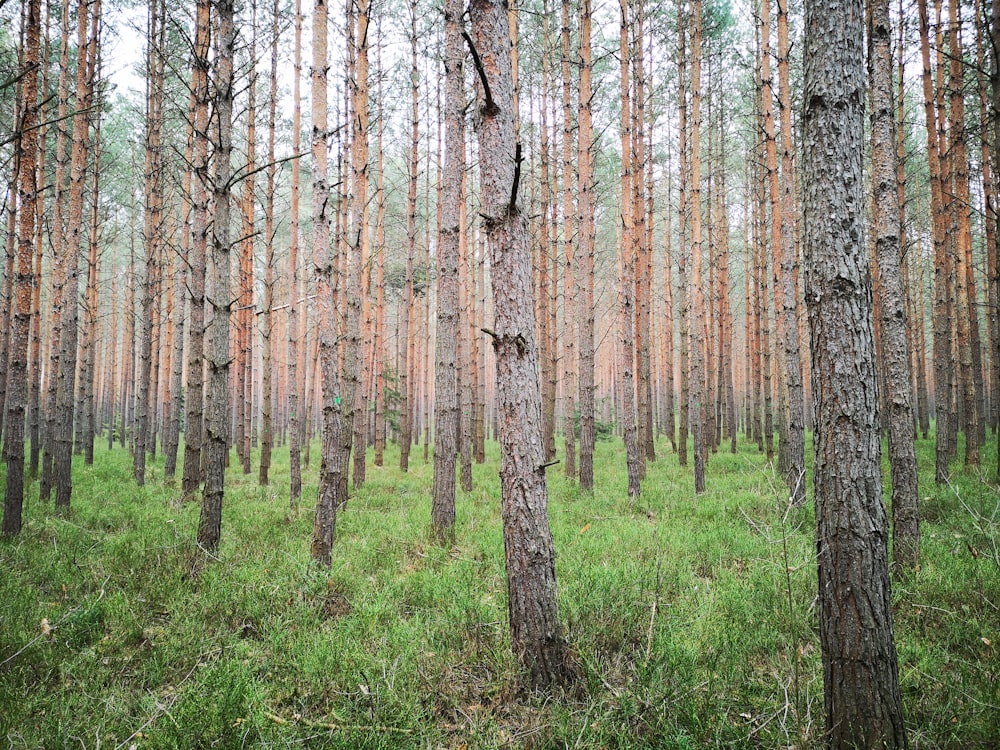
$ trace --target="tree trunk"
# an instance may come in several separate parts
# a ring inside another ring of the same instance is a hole
[[[435,438],[432,508],[432,525],[439,538],[446,539],[454,534],[456,478],[456,442],[459,426],[459,412],[456,365],[456,342],[459,335],[459,295],[460,209],[465,150],[463,112],[465,103],[463,53],[460,26],[463,9],[461,0],[449,0],[445,8],[445,140],[442,225],[437,247],[437,303],[434,426]]]
[[[564,257],[564,309],[562,334],[564,465],[564,471],[567,478],[575,479],[577,475],[576,452],[576,408],[577,394],[576,323],[572,308],[576,303],[576,288],[574,258],[574,229],[579,230],[579,217],[574,215],[573,184],[575,176],[573,159],[570,36],[570,0],[561,0],[561,36],[562,126],[562,222]]]
[[[203,378],[205,339],[205,290],[209,225],[209,103],[209,53],[211,29],[212,0],[197,0],[196,6],[192,74],[192,93],[195,103],[192,133],[194,141],[192,170],[194,174],[192,189],[192,252],[190,258],[190,327],[186,379],[184,454],[182,492],[185,498],[192,498],[202,480],[201,468],[204,425],[204,385]],[[299,160],[292,160],[294,170]]]
[[[884,402],[888,410],[888,443],[892,480],[893,557],[895,565],[912,570],[917,566],[919,551],[919,521],[917,476],[908,347],[906,337],[907,325],[900,257],[899,216],[893,116],[891,31],[888,0],[874,0],[870,6],[868,26],[868,75],[871,104],[871,137],[873,206],[872,221],[880,286],[881,350],[886,392]]]
[[[87,39],[89,13],[100,14],[100,3],[81,2],[78,12],[78,42],[76,82],[76,111],[73,117],[72,148],[70,162],[70,186],[67,241],[64,267],[67,297],[63,312],[56,405],[57,411],[63,418],[57,419],[54,443],[53,470],[56,492],[55,505],[59,508],[69,508],[72,489],[72,475],[73,420],[68,416],[74,413],[79,311],[79,286],[78,279],[79,257],[84,238],[84,195],[87,160],[89,156],[89,112],[93,87],[90,75],[89,55],[96,52],[96,39],[92,48]]]
[[[627,489],[630,500],[640,495],[641,459],[639,449],[636,415],[635,362],[635,290],[636,249],[634,240],[632,187],[635,155],[632,146],[632,120],[630,96],[630,78],[629,5],[627,0],[620,0],[620,43],[619,47],[621,78],[621,144],[622,154],[619,241],[620,304],[619,321],[621,339],[620,344],[620,396],[621,410],[619,416],[626,451],[627,473]]]
[[[826,705],[826,742],[833,748],[903,748],[907,746],[894,645],[887,554],[887,522],[882,500],[877,380],[873,334],[871,281],[867,261],[863,168],[864,97],[863,8],[861,0],[835,5],[810,1],[805,7],[803,177],[806,278],[816,395],[815,490],[819,587],[819,617]]]
[[[786,453],[785,480],[793,504],[800,505],[805,502],[805,457],[804,453],[805,405],[799,337],[798,300],[797,296],[798,254],[795,232],[796,207],[795,202],[794,148],[792,138],[792,111],[790,73],[790,48],[788,22],[788,0],[777,0],[778,67],[781,144],[781,228],[780,234],[781,302],[779,314],[782,321],[783,353],[787,396]]]
[[[580,415],[580,445],[579,482],[582,489],[592,491],[594,486],[593,459],[595,437],[594,386],[595,368],[594,345],[594,184],[592,172],[593,140],[592,113],[592,71],[593,67],[591,43],[592,11],[592,0],[581,0],[579,112],[578,143],[578,213],[580,220],[579,239],[575,255],[580,287],[575,306],[579,340],[579,363],[578,396]]]
[[[313,259],[315,270],[315,293],[317,298],[319,359],[322,371],[322,454],[311,551],[313,561],[325,567],[330,567],[334,537],[340,480],[344,466],[341,457],[341,431],[349,428],[341,420],[341,411],[336,401],[340,399],[340,378],[337,366],[337,349],[332,281],[334,261],[330,245],[330,187],[327,181],[328,124],[327,119],[327,35],[328,9],[326,0],[316,0],[313,11],[312,74]]]
[[[480,82],[477,93],[482,214],[491,255],[495,316],[493,341],[497,360],[497,395],[500,420],[502,510],[512,646],[536,686],[565,682],[570,676],[566,660],[566,647],[558,617],[554,548],[547,515],[547,495],[541,425],[541,394],[531,292],[531,272],[526,219],[517,204],[520,163],[516,139],[510,48],[505,3],[488,0],[473,0],[470,16]]]
[[[705,471],[706,453],[703,432],[704,399],[706,379],[704,359],[705,331],[705,304],[702,274],[701,169],[700,149],[702,33],[701,0],[693,0],[692,9],[691,89],[691,168],[690,193],[691,213],[690,217],[692,258],[691,275],[690,355],[689,414],[694,452],[694,485],[696,494],[705,491]]]
[[[934,291],[933,322],[934,332],[933,355],[934,362],[936,459],[935,479],[936,483],[946,483],[949,477],[950,441],[950,393],[951,329],[947,298],[947,249],[944,236],[944,226],[941,167],[938,147],[937,126],[930,57],[929,26],[926,0],[918,0],[922,69],[922,77],[930,184],[932,219],[932,239],[934,251]]]
[[[411,56],[411,132],[408,170],[407,217],[407,252],[400,327],[401,335],[398,377],[400,385],[400,469],[408,472],[410,450],[414,441],[412,433],[415,399],[411,398],[415,386],[414,379],[410,377],[410,371],[415,363],[416,350],[411,351],[411,338],[416,323],[412,314],[414,306],[414,267],[416,252],[417,224],[417,193],[419,160],[419,79],[417,49],[417,9],[416,0],[411,0],[410,9],[411,30],[410,34]]]
[[[229,343],[231,303],[230,292],[230,212],[233,88],[233,64],[236,37],[233,0],[212,0],[215,5],[218,25],[215,61],[214,102],[214,217],[212,222],[213,298],[209,300],[213,308],[206,400],[204,475],[203,497],[197,535],[198,544],[211,555],[217,552],[220,540],[225,471],[228,453],[229,423],[229,393],[228,382],[230,366]]]
[[[278,31],[280,7],[277,0],[275,0],[272,10],[271,41],[271,65],[269,79],[268,122],[265,222],[264,238],[266,245],[264,298],[261,325],[262,347],[262,378],[261,387],[262,409],[260,444],[261,453],[258,480],[261,485],[268,485],[273,443],[273,395],[272,348],[274,293],[275,280],[274,275],[275,213],[274,198],[276,181],[275,140],[277,97]]]
[[[299,296],[300,292],[298,260],[299,251],[300,159],[292,159],[291,170],[288,271],[287,275],[290,280],[287,324],[288,340],[287,358],[288,376],[288,422],[290,469],[290,507],[294,514],[297,510],[302,488],[300,439],[302,422],[300,394],[303,389],[300,383],[304,376],[299,367]],[[293,84],[292,152],[298,154],[301,149],[301,97],[300,92],[302,19],[301,0],[295,0],[295,30]]]
[[[38,68],[40,55],[41,13],[41,0],[28,0],[25,18],[23,59],[16,147],[18,201],[21,208],[17,232],[17,281],[12,287],[14,313],[10,329],[9,361],[6,370],[9,385],[5,402],[6,414],[4,441],[4,459],[6,466],[6,479],[2,531],[3,535],[16,535],[21,531],[24,490],[24,422],[26,393],[28,342],[33,286],[35,282],[33,262],[36,225],[36,202],[39,198],[36,165],[39,142],[37,126],[39,118],[38,93]]]

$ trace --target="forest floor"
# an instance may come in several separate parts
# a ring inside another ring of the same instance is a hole
[[[178,485],[163,482],[161,457],[152,463],[146,487],[135,486],[127,452],[99,450],[94,466],[75,465],[73,508],[59,516],[30,489],[21,536],[0,541],[0,739],[8,747],[85,748],[305,747],[328,748],[588,748],[814,747],[823,732],[823,687],[817,630],[814,519],[811,507],[789,508],[777,477],[752,445],[710,457],[705,495],[695,499],[691,474],[661,440],[638,503],[626,498],[624,454],[618,441],[600,441],[596,461],[597,490],[589,497],[563,478],[561,465],[550,468],[550,513],[557,552],[560,612],[581,680],[573,689],[545,696],[524,689],[510,651],[495,444],[485,465],[475,467],[475,491],[459,493],[456,543],[447,549],[433,544],[429,526],[432,469],[416,451],[408,475],[398,471],[398,453],[387,452],[385,469],[368,465],[368,480],[338,515],[333,568],[319,571],[308,561],[318,454],[315,444],[298,513],[289,512],[287,450],[277,449],[271,487],[261,487],[233,461],[228,473],[220,557],[206,562],[194,544],[199,505],[179,502]],[[914,748],[1000,748],[1000,497],[993,473],[954,468],[954,486],[933,485],[933,442],[919,441],[923,565],[892,588],[904,707]],[[995,466],[995,438],[982,453]]]

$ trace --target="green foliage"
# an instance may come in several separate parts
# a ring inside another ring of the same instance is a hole
[[[556,544],[562,619],[582,680],[574,690],[548,697],[524,691],[510,650],[495,445],[484,466],[475,466],[475,491],[459,495],[457,541],[451,548],[434,545],[429,526],[431,467],[417,459],[403,475],[390,454],[339,516],[333,569],[319,571],[308,562],[311,513],[288,514],[286,451],[276,451],[270,488],[236,471],[228,475],[220,558],[209,562],[193,545],[199,509],[159,483],[162,463],[154,462],[146,488],[133,486],[127,453],[99,451],[94,467],[76,466],[73,510],[60,517],[29,491],[24,532],[0,543],[0,600],[0,736],[12,747],[251,747],[396,748],[457,747],[603,748],[808,747],[818,745],[822,723],[822,682],[815,612],[814,519],[810,508],[788,509],[778,480],[752,446],[710,457],[708,491],[695,500],[690,474],[660,442],[640,498],[631,504],[625,492],[624,452],[618,440],[600,441],[592,496],[550,468],[550,514]],[[957,471],[952,489],[932,485],[933,444],[920,442],[925,542],[921,569],[893,586],[902,689],[914,743],[926,748],[995,746],[1000,739],[996,724],[1000,514],[996,491],[971,472]],[[305,477],[304,499],[316,496],[315,466]]]

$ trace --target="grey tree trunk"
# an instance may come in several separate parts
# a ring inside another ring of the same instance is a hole
[[[579,114],[578,139],[578,192],[577,205],[580,222],[579,236],[575,257],[579,289],[575,307],[579,340],[578,402],[580,414],[579,481],[581,489],[593,491],[593,454],[595,445],[594,370],[595,363],[594,344],[594,184],[592,170],[593,131],[592,124],[592,51],[591,47],[592,7],[591,0],[581,0]]]
[[[195,102],[193,125],[194,146],[192,199],[192,251],[190,259],[190,319],[189,348],[186,366],[185,426],[182,492],[185,497],[193,497],[201,482],[202,476],[201,466],[204,423],[204,382],[205,290],[208,234],[209,143],[208,139],[209,107],[209,54],[211,26],[211,0],[197,0],[193,51],[192,92]]]
[[[507,7],[503,0],[473,0],[470,13],[476,63],[480,79],[477,96],[482,215],[491,257],[495,316],[493,342],[496,355],[499,440],[501,445],[501,490],[510,623],[513,649],[528,672],[533,685],[542,686],[566,681],[571,676],[566,661],[566,647],[558,617],[554,546],[547,516],[547,493],[542,436],[541,398],[533,302],[531,297],[532,275],[526,218],[517,205],[520,170],[519,148],[516,143],[510,42]]]
[[[229,341],[231,300],[230,283],[230,213],[233,88],[233,63],[236,37],[233,0],[213,0],[218,22],[214,89],[215,93],[213,131],[215,139],[214,215],[212,225],[213,282],[211,303],[213,308],[210,348],[208,355],[208,384],[206,398],[204,477],[203,496],[197,538],[199,546],[211,553],[216,553],[220,541],[225,468],[227,463],[230,411],[228,378],[230,366]]]
[[[895,140],[893,131],[892,60],[889,0],[871,0],[868,39],[868,72],[871,103],[871,141],[873,208],[872,222],[880,287],[879,295],[883,370],[887,392],[883,401],[888,411],[888,444],[892,481],[893,562],[902,568],[916,568],[919,554],[919,521],[917,471],[914,442],[915,438],[904,291],[902,276]]]
[[[826,741],[833,748],[903,748],[907,747],[893,633],[887,553],[888,526],[882,500],[881,459],[871,284],[865,240],[865,206],[862,162],[865,78],[863,40],[863,0],[823,3],[813,0],[805,5],[803,170],[804,240],[806,263],[806,296],[809,307],[816,417],[815,470],[820,629],[826,706]]]
[[[460,25],[463,9],[463,0],[447,0],[445,8],[445,140],[442,219],[437,255],[437,313],[434,416],[434,465],[431,526],[439,537],[446,538],[454,534],[456,481],[456,441],[460,427],[456,364],[456,347],[459,334],[459,266],[461,222],[462,179],[465,163],[465,144],[463,114],[465,103],[463,53]]]

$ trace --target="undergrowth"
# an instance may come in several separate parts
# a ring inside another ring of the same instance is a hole
[[[525,690],[510,651],[495,445],[485,465],[475,467],[475,489],[459,495],[456,543],[437,547],[429,530],[431,466],[417,458],[403,475],[391,450],[338,517],[333,567],[327,572],[310,565],[308,551],[316,486],[315,466],[306,472],[302,509],[289,511],[287,451],[276,450],[271,487],[261,488],[233,462],[227,480],[220,559],[207,562],[194,545],[199,508],[162,479],[162,462],[154,461],[146,487],[134,486],[126,452],[99,450],[94,466],[75,465],[73,508],[63,516],[37,500],[37,483],[30,486],[22,535],[0,541],[0,738],[11,747],[139,748],[250,747],[385,748],[590,748],[814,747],[823,733],[823,691],[815,606],[814,518],[811,507],[789,508],[781,484],[752,445],[710,457],[706,494],[695,499],[691,475],[662,442],[636,503],[625,494],[624,455],[617,441],[599,443],[592,497],[562,477],[561,466],[550,467],[550,518],[556,543],[561,618],[582,679],[574,688],[547,696]],[[993,478],[956,468],[953,486],[933,485],[933,444],[920,442],[923,546],[920,570],[893,585],[895,628],[905,708],[914,748],[986,748],[1000,745],[997,649],[1000,645],[1000,502]]]

